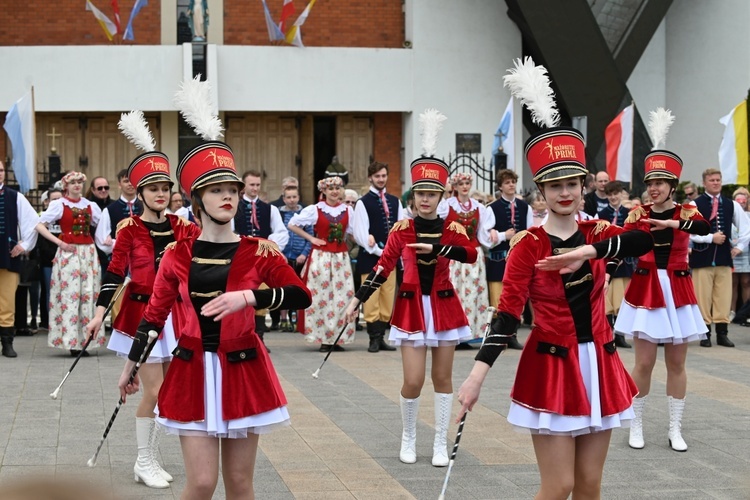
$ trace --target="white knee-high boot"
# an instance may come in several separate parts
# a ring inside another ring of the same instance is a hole
[[[152,436],[155,432],[155,422],[153,418],[140,417],[136,417],[136,435],[138,451],[138,456],[134,468],[135,482],[143,481],[149,488],[169,488],[169,483],[161,475],[158,468],[154,465],[156,462],[152,452],[151,442]]]
[[[682,452],[687,451],[688,447],[681,435],[681,422],[685,404],[685,399],[678,399],[668,395],[669,413],[669,431],[668,435],[671,448],[676,451]]]
[[[449,464],[449,460],[447,448],[447,432],[449,427],[453,397],[453,393],[435,393],[435,434],[433,446],[433,452],[432,465],[438,467],[444,467]]]
[[[399,457],[401,462],[410,464],[416,462],[416,432],[417,418],[419,406],[419,397],[412,399],[407,399],[400,395],[400,406],[401,410],[403,427],[400,453]]]
[[[637,396],[633,401],[633,408],[635,416],[631,423],[629,438],[629,447],[636,449],[642,449],[645,445],[643,434],[643,422],[642,418],[643,412],[646,402],[648,396],[644,396],[639,398]]]
[[[162,468],[158,461],[159,445],[159,428],[154,422],[154,430],[151,434],[150,444],[151,452],[151,456],[155,466],[158,470],[160,476],[168,482],[173,482],[173,477],[169,473]]]

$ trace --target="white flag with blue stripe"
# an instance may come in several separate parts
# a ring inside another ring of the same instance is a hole
[[[32,92],[29,91],[15,103],[7,113],[4,128],[11,143],[12,155],[12,168],[21,192],[25,194],[30,190],[37,187],[36,177],[35,134],[35,121]]]
[[[502,147],[507,156],[507,167],[511,170],[515,170],[514,141],[513,110],[513,98],[511,98],[508,103],[499,125],[495,134],[492,148],[493,162],[495,153]]]

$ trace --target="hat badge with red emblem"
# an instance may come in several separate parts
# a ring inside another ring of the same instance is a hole
[[[646,157],[644,163],[644,181],[659,179],[678,180],[680,176],[683,165],[681,158],[674,153],[664,149],[657,149],[665,143],[667,134],[669,129],[674,122],[675,118],[670,111],[660,107],[655,110],[650,112],[650,116],[648,125],[649,133],[653,142],[654,146],[652,150]]]
[[[128,113],[123,113],[118,123],[118,127],[126,138],[138,149],[144,151],[131,162],[127,170],[127,174],[131,184],[139,188],[149,184],[160,182],[168,182],[171,188],[173,183],[170,177],[170,170],[169,159],[164,153],[155,151],[155,141],[146,121],[143,112],[139,110],[135,110]]]
[[[218,116],[218,110],[211,97],[211,88],[208,81],[200,81],[200,74],[193,79],[184,81],[174,98],[174,102],[185,120],[205,142],[189,151],[177,166],[177,177],[181,187],[187,194],[209,185],[226,182],[237,183],[241,191],[245,185],[238,176],[233,153],[228,145],[218,140],[223,134],[223,126]]]
[[[443,122],[448,118],[436,109],[426,109],[419,117],[419,122],[421,138],[422,155],[411,163],[412,191],[434,191],[443,192],[448,184],[449,174],[449,166],[442,160],[434,157],[437,150],[437,138]]]
[[[514,67],[508,70],[509,74],[504,76],[504,85],[510,89],[511,95],[517,99],[530,111],[532,119],[541,129],[527,140],[525,146],[525,154],[532,173],[534,182],[541,183],[554,180],[588,175],[585,160],[585,142],[582,134],[574,128],[559,126],[560,118],[554,98],[554,92],[551,87],[546,68],[541,65],[535,65],[531,57],[514,60]]]

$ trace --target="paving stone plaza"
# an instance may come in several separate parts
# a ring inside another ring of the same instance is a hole
[[[295,334],[273,332],[265,335],[289,402],[292,426],[261,437],[255,476],[256,498],[266,500],[297,499],[437,499],[447,469],[432,467],[433,397],[428,375],[419,416],[416,465],[403,465],[398,459],[401,425],[398,397],[402,377],[400,353],[367,354],[367,336],[361,332],[346,352],[333,353],[316,381],[311,376],[324,357]],[[47,347],[45,334],[16,338],[17,360],[0,359],[0,486],[14,480],[31,480],[43,476],[72,477],[101,486],[120,499],[178,499],[185,482],[178,438],[162,435],[160,448],[162,464],[176,478],[170,489],[154,490],[134,482],[132,470],[136,454],[134,418],[137,396],[123,406],[93,470],[86,466],[117,403],[116,382],[124,362],[105,349],[80,362],[55,401],[49,397],[68,369],[73,359]],[[638,452],[627,447],[627,430],[614,431],[603,481],[603,499],[750,499],[750,329],[732,325],[729,332],[737,348],[690,346],[687,363],[688,391],[683,433],[690,449],[684,454],[670,450],[667,440],[668,419],[663,355],[660,351],[644,422],[646,447]],[[532,499],[540,481],[529,436],[512,430],[505,418],[519,351],[504,352],[490,373],[478,406],[468,417],[446,499]],[[469,372],[476,351],[457,351],[454,368],[454,392]],[[618,351],[629,370],[634,362],[633,350]],[[225,498],[221,482],[214,498]],[[456,425],[450,426],[449,439],[455,438]],[[519,336],[524,341],[529,329],[522,329]],[[454,399],[454,417],[459,407]]]

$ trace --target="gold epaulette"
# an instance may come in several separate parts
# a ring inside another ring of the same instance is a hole
[[[594,230],[594,235],[597,235],[606,230],[611,224],[609,221],[605,220],[597,220],[596,223]]]
[[[690,220],[698,211],[697,206],[690,204],[685,205],[681,205],[680,215],[680,219],[686,220]]]
[[[193,223],[188,220],[188,219],[181,216],[177,216],[178,222],[181,225],[186,226],[193,225]]]
[[[403,230],[407,229],[409,226],[409,220],[407,219],[402,219],[394,224],[390,231],[391,232]]]
[[[455,221],[453,221],[449,224],[448,229],[455,232],[456,232],[465,236],[466,236],[468,240],[468,236],[465,227],[461,224]]]
[[[118,223],[116,227],[115,235],[116,237],[119,232],[119,231],[125,227],[132,225],[135,225],[136,223],[135,219],[132,216],[122,220]]]
[[[540,239],[536,235],[526,230],[522,230],[513,236],[509,243],[509,251],[513,249],[522,239],[528,235],[532,236],[537,241]]]
[[[281,251],[276,243],[272,241],[263,239],[258,239],[257,242],[258,247],[256,251],[256,255],[263,257],[268,257],[269,255],[278,256],[282,255]]]
[[[628,216],[625,221],[625,223],[634,223],[638,221],[647,214],[646,210],[641,206],[639,206],[631,210]]]

